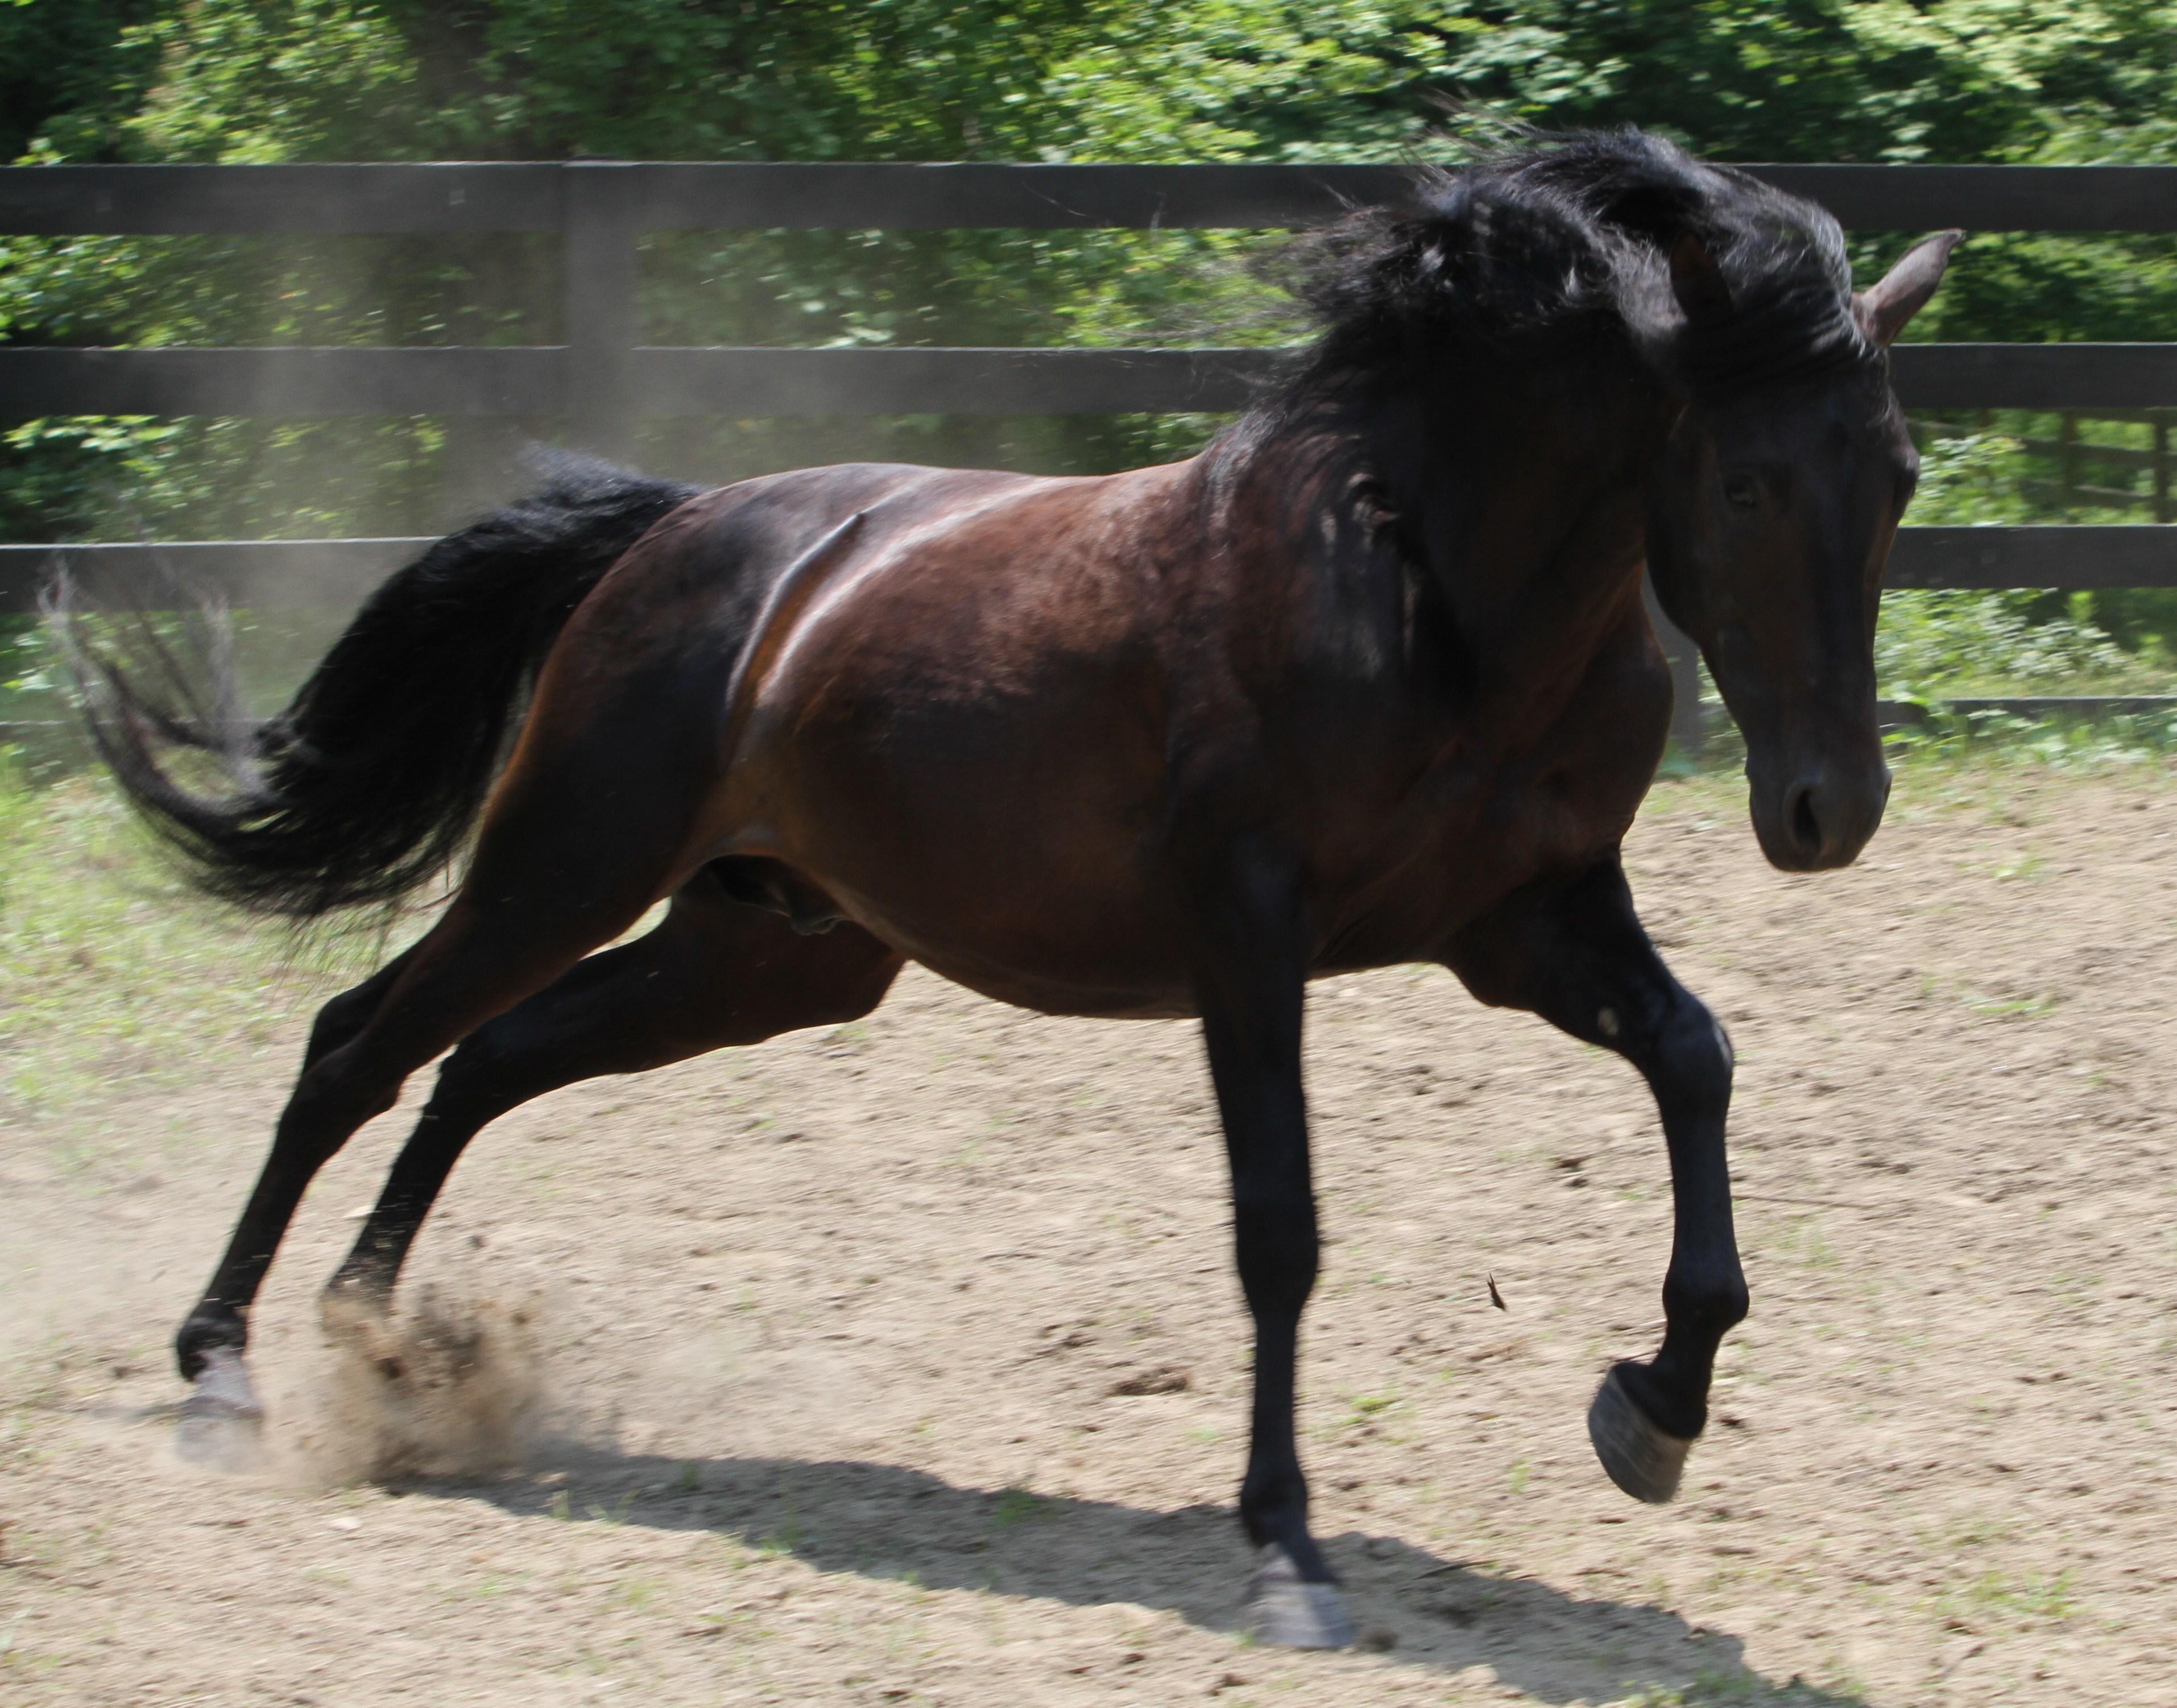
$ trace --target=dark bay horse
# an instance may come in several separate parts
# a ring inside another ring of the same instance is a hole
[[[1633,910],[1618,850],[1663,751],[1672,689],[1640,592],[1645,563],[1667,612],[1697,640],[1747,741],[1754,829],[1771,862],[1801,872],[1848,863],[1874,831],[1887,798],[1870,652],[1881,574],[1918,461],[1888,383],[1885,348],[1937,286],[1956,232],[1930,239],[1855,296],[1836,223],[1817,207],[1631,131],[1566,139],[1417,180],[1409,205],[1355,215],[1307,246],[1299,276],[1322,333],[1278,391],[1192,460],[1096,479],[854,465],[761,477],[707,493],[570,462],[535,496],[439,543],[380,588],[281,715],[254,726],[191,710],[110,645],[85,657],[103,748],[123,786],[214,895],[296,916],[401,896],[441,870],[482,819],[458,891],[416,945],[321,1011],[263,1174],[177,1352],[200,1411],[255,1409],[242,1358],[250,1302],[311,1175],[422,1066],[457,1045],[328,1300],[331,1316],[383,1310],[409,1244],[463,1146],[488,1121],[553,1088],[866,1014],[909,958],[986,995],[1050,1014],[1199,1017],[1230,1160],[1237,1266],[1256,1330],[1252,1436],[1239,1509],[1258,1553],[1249,1613],[1266,1640],[1329,1646],[1350,1630],[1310,1528],[1294,1427],[1296,1336],[1318,1265],[1301,1053],[1304,987],[1317,975],[1419,960],[1447,965],[1483,1003],[1523,1008],[1633,1063],[1658,1101],[1676,1199],[1661,1351],[1605,1377],[1589,1425],[1607,1474],[1640,1499],[1667,1500],[1705,1421],[1714,1353],[1747,1308],[1724,1149],[1732,1055],[1721,1028],[1656,957]],[[596,955],[663,897],[671,907],[647,936]]]

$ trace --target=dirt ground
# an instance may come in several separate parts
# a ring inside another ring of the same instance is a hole
[[[1307,1656],[1251,1648],[1233,1629],[1247,1561],[1230,1508],[1244,1439],[1245,1322],[1226,1254],[1223,1163],[1192,1025],[1051,1021],[996,1008],[912,971],[868,1022],[554,1096],[500,1123],[464,1161],[411,1270],[417,1340],[400,1387],[321,1345],[314,1299],[404,1129],[396,1113],[356,1140],[310,1196],[258,1310],[255,1361],[275,1416],[266,1471],[225,1478],[177,1461],[166,1338],[211,1264],[253,1173],[308,1014],[303,995],[279,1050],[208,1066],[191,1093],[123,1098],[53,1130],[1,1129],[0,1700],[13,1704],[736,1703],[1384,1702],[2177,1705],[2177,1172],[2169,1112],[2177,1069],[2177,788],[2144,771],[2121,783],[1909,772],[1870,857],[1847,873],[1790,878],[1762,866],[1733,796],[1716,784],[1666,786],[1628,855],[1650,927],[1740,1047],[1734,1148],[1754,1316],[1726,1345],[1715,1421],[1675,1508],[1641,1509],[1609,1487],[1585,1443],[1583,1409],[1607,1360],[1652,1349],[1669,1223],[1665,1165],[1650,1102],[1631,1071],[1522,1017],[1479,1010],[1445,973],[1400,969],[1315,987],[1309,1064],[1329,1251],[1305,1345],[1303,1433],[1318,1526],[1377,1651]],[[463,1336],[478,1336],[461,1382],[433,1387]]]

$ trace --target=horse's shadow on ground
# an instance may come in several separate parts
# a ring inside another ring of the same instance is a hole
[[[727,1536],[827,1570],[1083,1605],[1127,1603],[1170,1609],[1204,1629],[1236,1631],[1248,1557],[1232,1509],[1208,1504],[1160,1512],[1098,1501],[957,1487],[925,1471],[874,1462],[725,1457],[692,1461],[589,1448],[558,1456],[565,1471],[487,1482],[426,1478],[405,1484],[416,1493],[483,1499],[516,1514]],[[1738,1638],[1690,1626],[1678,1615],[1653,1606],[1578,1595],[1531,1579],[1501,1576],[1438,1557],[1394,1537],[1348,1531],[1324,1540],[1358,1627],[1385,1629],[1398,1638],[1389,1661],[1449,1673],[1487,1665],[1503,1684],[1543,1701],[1617,1700],[1632,1695],[1791,1708],[1863,1708],[1859,1700],[1792,1679],[1778,1684],[1747,1667]]]

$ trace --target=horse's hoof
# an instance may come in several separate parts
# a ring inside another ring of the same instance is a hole
[[[1615,1368],[1602,1380],[1586,1417],[1590,1438],[1598,1458],[1612,1481],[1626,1493],[1648,1504],[1667,1504],[1676,1497],[1693,1440],[1667,1434],[1655,1425],[1635,1403]]]
[[[1255,1640],[1266,1645],[1306,1650],[1338,1649],[1351,1645],[1355,1632],[1334,1584],[1304,1581],[1290,1554],[1279,1544],[1269,1543],[1260,1548],[1258,1565],[1249,1582],[1247,1611],[1249,1629]]]
[[[213,1471],[237,1471],[251,1469],[261,1458],[264,1413],[239,1351],[222,1346],[208,1349],[189,1396],[180,1405],[175,1450],[184,1461]]]

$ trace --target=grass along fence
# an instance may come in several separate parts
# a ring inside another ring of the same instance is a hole
[[[53,348],[0,344],[0,422],[94,415],[560,416],[575,439],[611,453],[637,419],[700,415],[1067,414],[1219,412],[1242,408],[1279,353],[1260,349],[660,348],[636,342],[639,243],[647,231],[701,230],[1296,228],[1397,193],[1405,174],[1394,166],[575,162],[13,167],[0,169],[0,235],[557,233],[563,344],[508,347]],[[2177,529],[2169,521],[2169,412],[2177,409],[2177,343],[2054,345],[1906,344],[1892,352],[1896,390],[1916,414],[2008,408],[2059,412],[2061,487],[2071,503],[2141,507],[2131,490],[2079,479],[2086,465],[2150,468],[2153,522],[2059,526],[1907,527],[1892,557],[1892,587],[2098,589],[2177,586]],[[2177,166],[1752,166],[1779,187],[1821,201],[1852,231],[2177,231]],[[0,545],[0,611],[26,612],[57,555],[81,556],[117,566],[152,557],[255,604],[349,607],[420,541],[356,540]],[[1704,726],[1698,666],[1688,644],[1665,627],[1679,689],[1678,737],[1697,746]],[[2077,440],[2078,416],[2148,420],[2152,449],[2094,446]],[[2114,701],[2005,700],[2005,709],[2098,709]]]

